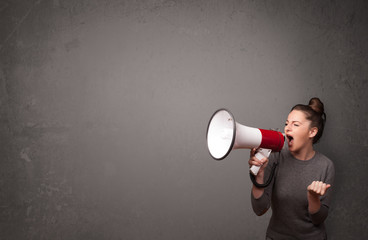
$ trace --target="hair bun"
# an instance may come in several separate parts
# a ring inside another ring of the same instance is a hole
[[[316,112],[321,114],[322,116],[324,113],[324,105],[320,100],[319,98],[315,97],[313,98],[311,98],[309,102],[309,106]]]

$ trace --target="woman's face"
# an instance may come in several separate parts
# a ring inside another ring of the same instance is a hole
[[[300,152],[303,148],[311,146],[313,142],[313,138],[317,132],[317,128],[310,126],[311,121],[306,119],[306,116],[304,112],[299,110],[292,110],[289,114],[285,124],[285,128],[284,131],[286,135],[287,140],[289,149],[292,152]]]

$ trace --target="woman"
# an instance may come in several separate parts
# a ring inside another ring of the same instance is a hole
[[[265,188],[259,188],[253,185],[251,197],[252,205],[254,212],[259,216],[265,213],[271,205],[272,210],[272,214],[266,234],[266,239],[270,240],[285,239],[327,239],[324,222],[327,217],[331,196],[331,189],[329,189],[333,183],[334,177],[334,167],[332,161],[322,154],[314,150],[313,145],[318,142],[322,135],[326,118],[323,103],[317,98],[312,98],[307,105],[298,104],[292,108],[286,121],[284,130],[289,148],[278,153],[272,153],[268,159],[266,158],[259,160],[255,157],[256,149],[252,149],[249,164],[254,165],[261,166],[256,178],[257,183],[263,184],[271,165],[276,161],[278,164],[275,175],[270,185]]]

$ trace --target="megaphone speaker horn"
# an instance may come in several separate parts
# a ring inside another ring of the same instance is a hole
[[[283,147],[285,139],[282,133],[277,131],[254,128],[242,125],[236,122],[231,112],[226,109],[219,109],[212,115],[207,128],[207,144],[210,155],[217,160],[221,160],[228,156],[232,149],[246,148],[247,149],[257,148],[258,149],[255,155],[256,158],[260,160],[265,157],[268,157],[271,151],[280,151]],[[253,184],[260,188],[268,186],[271,182],[277,163],[274,163],[269,180],[264,184],[258,184],[256,181],[254,176],[258,174],[260,166],[253,165],[250,169],[250,176]]]
[[[225,158],[230,152],[233,148],[235,142],[236,132],[236,123],[232,114],[228,110],[224,109],[219,109],[214,113],[209,122],[207,130],[207,144],[210,154],[213,158],[217,160],[221,160]]]
[[[228,156],[232,149],[247,148],[245,149],[259,148],[268,149],[274,151],[279,151],[283,148],[284,142],[284,136],[281,132],[250,127],[242,125],[236,122],[232,113],[226,109],[218,109],[212,116],[209,122],[207,130],[207,143],[210,154],[215,160],[221,160]]]

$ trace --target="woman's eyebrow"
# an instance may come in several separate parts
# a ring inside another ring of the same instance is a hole
[[[290,122],[293,123],[297,122],[301,124],[303,124],[301,123],[303,122],[296,120]],[[286,120],[286,122],[289,122],[289,120]]]

